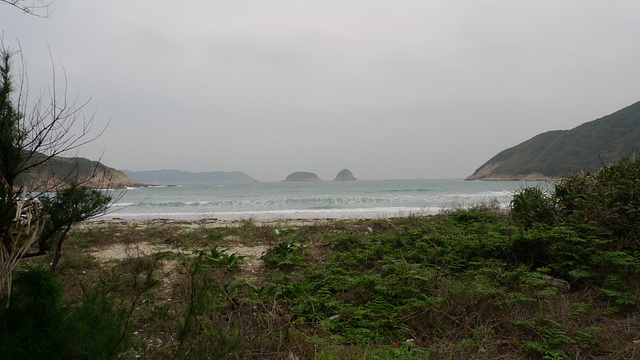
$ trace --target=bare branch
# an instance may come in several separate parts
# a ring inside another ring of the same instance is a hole
[[[25,173],[47,163],[53,158],[73,151],[95,140],[103,134],[109,124],[95,132],[93,128],[96,109],[88,116],[85,111],[92,98],[81,102],[77,98],[70,100],[68,94],[66,70],[62,67],[63,85],[61,89],[58,83],[58,75],[55,65],[52,60],[52,83],[47,93],[41,95],[28,106],[28,89],[23,61],[19,96],[18,101],[19,114],[28,114],[22,118],[23,129],[27,129],[18,147],[24,150],[22,165],[18,172]]]
[[[37,241],[40,249],[37,254],[47,250],[46,243],[52,233],[58,234],[53,270],[59,259],[62,244],[73,223],[98,215],[107,209],[112,197],[82,185],[97,181],[108,181],[109,172],[98,162],[87,164],[76,158],[68,159],[58,157],[94,140],[102,134],[107,127],[94,136],[92,131],[95,112],[86,118],[83,111],[90,101],[79,102],[77,98],[69,101],[65,68],[62,92],[58,88],[56,71],[53,65],[53,80],[48,92],[40,96],[30,105],[24,59],[20,57],[23,65],[17,95],[14,86],[15,80],[12,74],[12,56],[17,53],[7,50],[0,35],[0,298],[10,299],[12,274],[19,261],[29,255],[29,250]],[[55,192],[62,200],[52,200],[47,203],[45,198],[36,199],[38,191],[48,193]],[[38,211],[41,203],[56,207],[44,212]],[[65,217],[66,211],[65,206],[71,206],[71,217]],[[52,227],[44,224],[54,224],[46,237],[43,229]],[[16,1],[10,5],[18,6]]]
[[[26,14],[31,15],[36,17],[47,18],[50,16],[50,6],[51,2],[42,0],[0,0],[0,4],[4,4],[18,9]]]

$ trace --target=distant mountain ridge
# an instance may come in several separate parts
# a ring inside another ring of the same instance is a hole
[[[542,133],[518,145],[500,152],[480,167],[465,180],[552,180],[564,178],[579,172],[593,172],[605,165],[611,164],[622,156],[637,151],[640,145],[640,101],[604,117],[582,124],[571,130],[559,130]]]
[[[162,170],[134,171],[123,170],[130,178],[136,181],[148,184],[159,185],[186,185],[211,184],[247,183],[255,181],[252,177],[243,172],[239,171],[227,172],[223,171],[201,172],[193,172],[170,169]]]

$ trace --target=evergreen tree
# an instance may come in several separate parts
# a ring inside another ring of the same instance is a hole
[[[84,186],[74,176],[75,168],[60,178],[67,179],[67,183],[60,183],[52,173],[51,178],[41,182],[47,187],[38,189],[28,188],[22,179],[33,169],[46,165],[51,158],[74,149],[94,139],[86,139],[91,126],[91,120],[87,121],[80,134],[71,132],[73,125],[80,117],[83,106],[77,107],[56,96],[55,89],[50,102],[39,99],[36,107],[25,117],[25,105],[21,101],[27,95],[15,91],[12,76],[12,53],[0,45],[0,298],[9,298],[11,293],[12,273],[23,257],[45,254],[52,247],[56,248],[54,264],[58,263],[62,244],[72,225],[104,212],[111,200],[110,196]],[[37,199],[38,193],[56,195]],[[35,243],[39,243],[39,250],[29,253]],[[41,203],[45,206],[47,211],[40,211]]]

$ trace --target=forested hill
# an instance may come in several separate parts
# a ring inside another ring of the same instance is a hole
[[[640,143],[640,101],[633,104],[614,113],[583,124],[571,130],[563,130],[551,131],[540,134],[518,145],[500,152],[479,168],[465,180],[537,180],[560,179],[579,172],[592,172],[605,165],[609,165],[622,156],[638,151]]]

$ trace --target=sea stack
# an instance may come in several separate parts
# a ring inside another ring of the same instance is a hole
[[[288,182],[295,181],[321,181],[321,179],[315,173],[305,172],[295,172],[287,176],[287,177],[284,181]]]
[[[335,181],[357,181],[358,179],[354,177],[354,176],[351,171],[347,169],[342,169],[336,176],[334,180]]]

